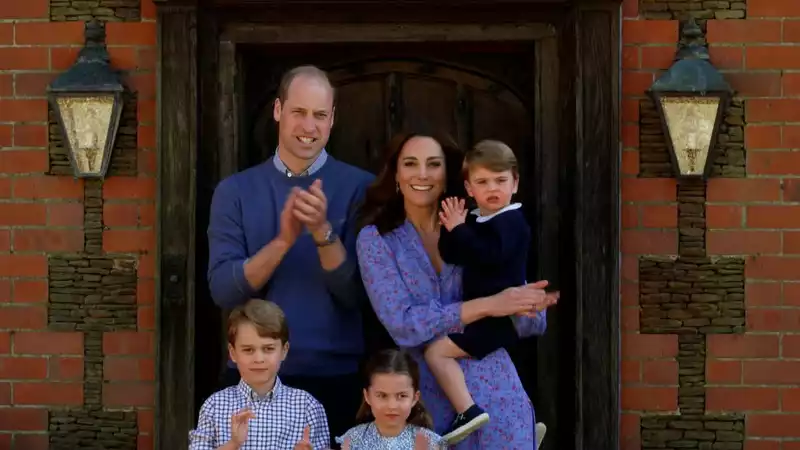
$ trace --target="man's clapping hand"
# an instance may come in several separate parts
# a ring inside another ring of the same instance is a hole
[[[302,437],[300,441],[295,445],[294,450],[313,450],[313,447],[310,441],[310,426],[306,425],[304,429]]]

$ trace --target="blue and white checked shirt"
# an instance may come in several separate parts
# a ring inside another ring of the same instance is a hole
[[[189,450],[215,450],[231,439],[231,417],[248,406],[256,416],[249,421],[247,440],[239,450],[293,450],[296,444],[301,440],[305,426],[310,424],[310,440],[314,450],[328,450],[330,445],[330,438],[326,415],[323,407],[315,398],[305,391],[286,386],[277,378],[273,390],[265,396],[260,397],[242,379],[238,385],[229,387],[215,393],[205,401],[200,410],[197,428],[191,431],[189,437]]]

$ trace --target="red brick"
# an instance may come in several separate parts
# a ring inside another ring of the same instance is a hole
[[[0,382],[0,405],[11,405],[11,384],[6,382]]]
[[[800,388],[787,388],[781,389],[781,410],[787,412],[800,412]]]
[[[46,212],[45,205],[29,203],[0,203],[0,226],[15,226],[38,225],[44,225],[46,222]]]
[[[745,384],[784,384],[795,385],[800,384],[800,361],[789,361],[747,360],[743,362],[743,376]]]
[[[14,180],[14,195],[16,198],[39,199],[83,199],[83,182],[67,176],[32,176],[30,177],[19,177]]]
[[[49,363],[49,379],[56,381],[73,381],[83,379],[84,373],[84,360],[80,357],[69,357],[65,358],[57,357],[51,357]]]
[[[13,88],[13,78],[11,74],[4,74],[0,73],[0,98],[5,97],[10,97],[14,95]],[[0,27],[3,25],[0,23]]]
[[[14,294],[13,301],[17,303],[41,303],[47,301],[48,293],[48,286],[46,281],[18,279],[14,281]]]
[[[9,358],[0,358],[0,379],[13,379],[24,380],[47,379],[47,358],[23,357],[11,357]]]
[[[782,143],[784,147],[789,148],[800,148],[800,126],[784,126],[783,128]]]
[[[781,42],[781,22],[776,20],[750,20],[709,20],[707,23],[707,38],[709,43],[728,43]]]
[[[797,331],[800,323],[800,310],[796,309],[773,309],[760,308],[756,309],[749,309],[747,312],[747,329],[750,331],[762,332],[767,331]]]
[[[0,23],[0,45],[13,45],[13,23]]]
[[[638,202],[654,201],[669,202],[675,202],[677,192],[675,180],[670,178],[626,178],[622,180],[622,201],[627,202],[631,201]]]
[[[137,450],[154,450],[154,436],[150,435],[145,435],[139,434],[137,437]],[[786,449],[789,450],[791,449]]]
[[[780,402],[778,389],[770,388],[726,387],[708,387],[706,393],[706,407],[707,411],[722,411],[726,412],[743,411],[778,411]]]
[[[139,279],[137,285],[137,303],[140,305],[150,305],[154,304],[155,300],[155,285],[154,280]]]
[[[51,226],[82,226],[84,222],[84,206],[80,203],[52,203],[47,205],[47,224]]]
[[[800,283],[792,282],[786,282],[782,283],[783,287],[783,304],[786,306],[800,306]]]
[[[623,387],[621,398],[621,410],[654,411],[673,411],[677,410],[677,388],[669,387]]]
[[[726,358],[764,358],[777,357],[779,344],[778,337],[774,335],[709,335],[707,338],[707,346],[709,357]]]
[[[139,50],[138,60],[139,62],[139,70],[146,71],[155,71],[157,67],[157,52],[156,48],[152,47],[140,47]]]
[[[139,358],[127,357],[108,357],[104,359],[104,379],[111,381],[155,381],[155,363],[152,357]]]
[[[11,336],[9,332],[0,332],[0,354],[9,354],[11,351]]]
[[[718,69],[739,69],[743,68],[744,58],[744,53],[742,47],[732,47],[710,46],[709,48],[710,62]]]
[[[800,42],[800,20],[785,20],[783,23],[783,42],[790,43],[796,43]]]
[[[0,252],[10,252],[11,248],[11,234],[10,230],[0,230]]]
[[[122,70],[126,71],[131,70],[136,70],[138,67],[138,50],[134,47],[108,47],[111,64],[114,67],[118,70]]]
[[[638,175],[639,171],[639,154],[638,150],[633,150],[629,149],[627,150],[623,150],[622,154],[621,163],[621,173],[624,175]]]
[[[140,255],[138,262],[138,274],[139,278],[151,278],[155,276],[155,259],[153,254],[149,254],[147,255]]]
[[[38,277],[47,275],[47,262],[46,257],[39,255],[32,255],[18,254],[6,255],[0,254],[0,277]]]
[[[51,48],[51,69],[53,70],[60,71],[68,69],[75,61],[81,47],[57,47],[55,48]]]
[[[800,228],[800,205],[752,205],[747,207],[747,226],[754,228]]]
[[[147,227],[148,226],[155,226],[156,216],[156,209],[154,203],[148,203],[144,204],[141,204],[139,208],[139,225]]]
[[[626,46],[622,48],[622,54],[621,61],[623,70],[636,69],[641,68],[640,59],[640,46]]]
[[[641,382],[641,362],[637,360],[622,360],[620,366],[620,377],[621,381],[624,385],[631,384],[637,384]]]
[[[82,250],[84,245],[84,236],[82,230],[46,229],[22,229],[14,231],[14,250],[21,251],[74,252]]]
[[[47,48],[31,47],[0,47],[0,70],[43,70],[49,68],[49,53]]]
[[[0,2],[0,19],[26,19],[45,18],[49,17],[49,2],[46,0],[26,0],[24,1],[4,1]]]
[[[11,280],[5,279],[6,280],[0,279],[0,303],[7,303],[11,302]],[[0,244],[0,249],[2,249],[4,245]]]
[[[154,250],[155,246],[155,234],[153,230],[109,230],[103,232],[103,249],[107,252],[126,253],[143,253]]]
[[[14,336],[14,354],[63,355],[83,355],[83,333],[79,332],[17,332]]]
[[[115,382],[104,384],[102,395],[104,405],[114,407],[148,407],[153,406],[155,397],[154,384],[150,383]]]
[[[769,179],[747,178],[742,179],[720,178],[713,178],[708,181],[707,194],[707,198],[709,202],[744,202],[767,201],[776,201],[780,200],[781,194],[781,187],[780,180],[774,179]]]
[[[639,100],[635,99],[622,99],[622,105],[621,110],[622,122],[627,123],[633,122],[638,123],[639,121]]]
[[[747,13],[748,17],[773,17],[777,18],[792,17],[800,17],[800,4],[793,2],[788,2],[780,0],[749,0],[747,4]]]
[[[641,433],[640,418],[638,414],[628,414],[622,413],[620,416],[620,450],[641,450]]]
[[[622,225],[623,229],[634,228],[639,228],[639,208],[634,204],[626,204],[621,206],[621,217]]]
[[[747,262],[745,267],[746,277],[754,279],[771,280],[800,280],[800,259],[787,257],[771,256],[759,256],[757,257],[751,257]]]
[[[22,45],[63,45],[74,44],[79,45],[84,43],[84,24],[81,20],[73,22],[20,22],[15,25],[15,39],[17,44]]]
[[[639,125],[627,125],[622,125],[622,129],[621,131],[623,147],[629,148],[634,147],[634,148],[639,146]]]
[[[105,180],[103,187],[103,195],[104,199],[154,199],[156,184],[154,178],[136,177],[113,177]]]
[[[746,115],[748,123],[761,122],[795,122],[800,121],[800,99],[751,99],[745,103],[746,111]]]
[[[672,360],[656,360],[654,361],[642,361],[642,382],[649,385],[678,385],[678,366],[676,361]]]
[[[782,79],[782,87],[784,96],[800,96],[800,73],[784,73]]]
[[[776,231],[712,231],[707,232],[707,250],[709,254],[726,255],[767,254],[775,254],[780,253],[782,248],[781,239],[781,233]]]
[[[0,408],[0,431],[43,431],[47,429],[48,413],[46,409],[40,408],[25,408],[13,407],[11,408]]]
[[[134,227],[138,225],[139,221],[139,209],[137,204],[131,203],[108,203],[108,202],[103,205],[103,223],[105,226],[114,227],[120,226],[125,227]]]
[[[138,120],[140,124],[154,124],[156,117],[156,102],[152,100],[140,100],[138,103],[137,114]]]
[[[141,433],[151,434],[154,433],[154,412],[151,410],[138,410],[137,413],[137,422],[140,434]]]
[[[40,434],[16,434],[14,440],[14,450],[48,450],[51,448],[49,442],[49,436],[45,432]]]
[[[0,308],[0,329],[4,328],[11,329],[39,329],[44,328],[47,324],[47,311],[45,307],[33,306],[8,306]]]
[[[108,332],[103,334],[103,352],[105,356],[120,355],[151,355],[154,351],[153,337],[151,333],[127,331],[121,331],[119,332]]]
[[[655,74],[651,72],[633,72],[627,71],[622,73],[622,94],[628,96],[643,96],[653,83],[655,80]]]
[[[48,143],[48,131],[46,126],[42,125],[23,125],[17,124],[14,128],[14,146],[19,147],[46,147]]]
[[[5,147],[11,147],[13,143],[13,127],[10,125],[0,125],[0,148]]]
[[[733,228],[741,228],[743,224],[743,207],[736,205],[706,205],[706,215],[707,227],[710,229]]]
[[[752,413],[747,415],[746,426],[746,435],[750,437],[800,437],[800,414],[758,414]]]
[[[650,47],[641,47],[641,67],[645,69],[660,69],[664,70],[670,67],[674,61],[676,50],[674,46],[650,46]]]
[[[706,363],[706,380],[708,384],[740,384],[742,381],[742,365],[741,361],[731,361],[709,360]]]
[[[47,106],[45,100],[10,99],[0,100],[0,122],[45,122],[47,119]]]
[[[782,338],[782,352],[781,356],[787,358],[800,358],[800,334],[796,334],[792,335],[784,335]]]
[[[673,254],[677,252],[678,241],[676,231],[642,230],[627,230],[622,232],[621,249],[622,253],[637,254]]]
[[[137,93],[139,99],[146,100],[155,99],[156,91],[156,79],[153,73],[147,72],[143,73],[128,73],[123,79],[126,85],[133,91]]]
[[[621,320],[622,330],[626,332],[638,332],[640,328],[639,327],[639,307],[625,307],[621,309]]]
[[[645,21],[623,21],[623,41],[626,44],[639,43],[652,43],[673,44],[678,41],[678,21],[674,20],[649,20]]]
[[[724,76],[737,93],[737,96],[748,97],[781,97],[781,77],[780,73],[725,73]]]
[[[745,287],[746,291],[746,295],[745,295],[747,307],[750,308],[760,306],[779,306],[782,302],[782,284],[780,283],[748,282]]]
[[[622,355],[626,358],[667,358],[676,356],[678,351],[678,346],[677,335],[663,335],[637,334],[625,333],[622,339]]]
[[[793,232],[785,231],[783,234],[783,253],[788,254],[800,254],[800,232]]]
[[[49,168],[49,159],[47,151],[31,150],[12,150],[0,152],[0,165],[5,173],[11,174],[18,173],[29,173],[46,172]]]
[[[14,386],[14,403],[18,405],[37,405],[80,406],[83,402],[83,385],[80,383],[49,383],[45,382],[35,383],[29,383],[17,382]]]
[[[746,69],[800,69],[800,48],[796,47],[768,46],[760,46],[756,47],[746,47]]]
[[[155,330],[155,308],[150,306],[145,307],[139,307],[137,311],[137,318],[138,330]]]
[[[781,127],[774,125],[752,125],[745,128],[745,143],[748,150],[782,148]],[[748,156],[751,160],[755,155],[748,152]]]
[[[156,155],[155,151],[140,148],[138,152],[137,167],[140,175],[147,176],[155,176],[156,174],[157,166]]]
[[[644,205],[641,207],[642,215],[642,226],[650,228],[673,228],[677,226],[677,205]]]
[[[157,34],[155,25],[155,22],[110,22],[106,25],[107,39],[108,45],[131,45],[152,46],[156,45],[156,38]]]
[[[56,78],[57,74],[51,73],[19,73],[15,75],[15,94],[19,97],[36,97],[45,98],[47,86]]]

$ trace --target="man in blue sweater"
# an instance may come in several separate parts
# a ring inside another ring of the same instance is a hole
[[[324,150],[334,121],[334,91],[325,73],[313,66],[300,66],[286,73],[282,79],[274,106],[274,118],[278,124],[278,145],[275,155],[263,163],[226,178],[217,186],[212,201],[208,234],[210,248],[208,278],[212,296],[216,304],[225,309],[242,305],[252,298],[264,298],[278,304],[285,313],[290,330],[290,350],[281,370],[281,379],[286,385],[305,390],[319,400],[325,408],[332,437],[342,435],[352,424],[361,399],[359,364],[364,353],[361,310],[365,297],[355,258],[355,218],[365,190],[373,175],[335,159]],[[238,383],[238,372],[231,366],[226,384]]]

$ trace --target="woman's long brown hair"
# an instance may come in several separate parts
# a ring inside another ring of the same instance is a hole
[[[370,384],[373,376],[377,374],[394,374],[407,375],[411,378],[414,391],[419,392],[419,369],[417,364],[407,351],[396,349],[385,349],[372,356],[366,366],[367,383]],[[433,422],[431,417],[420,398],[412,408],[406,423],[409,424],[430,429],[433,429]],[[355,419],[358,424],[373,422],[375,418],[368,403],[363,398]]]
[[[444,152],[446,176],[445,187],[442,197],[448,196],[465,197],[462,173],[463,154],[453,139],[445,134],[420,130],[400,133],[394,136],[389,142],[383,167],[378,176],[365,193],[365,199],[360,211],[358,229],[368,225],[375,225],[380,234],[388,233],[402,225],[406,218],[402,193],[397,191],[396,176],[400,154],[407,142],[414,137],[430,137],[438,142]]]

